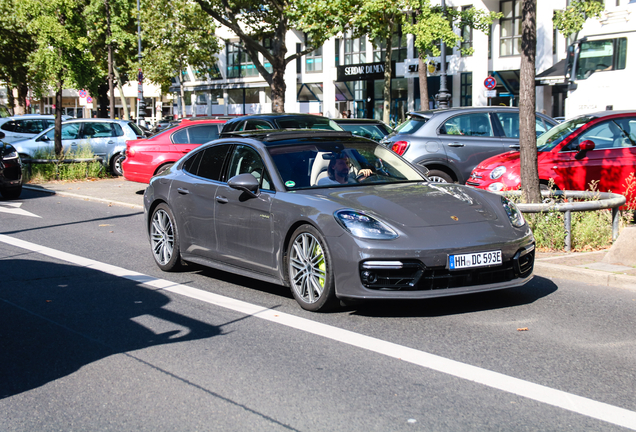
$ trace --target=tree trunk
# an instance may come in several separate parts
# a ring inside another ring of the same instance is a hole
[[[55,118],[54,149],[56,156],[60,157],[62,153],[62,138],[61,134],[62,118],[63,111],[62,102],[63,80],[60,78],[57,83],[57,87],[55,95]]]
[[[117,82],[117,87],[120,95],[120,99],[122,103],[123,109],[123,118],[126,120],[130,120],[130,114],[128,106],[127,100],[124,96],[123,88],[122,83],[121,77],[117,68],[116,63],[113,57],[113,71],[115,78]]]
[[[423,59],[421,54],[418,59],[418,72],[420,88],[420,110],[428,110],[429,108],[428,83],[427,78],[428,73],[427,66]]]
[[[286,84],[284,78],[284,67],[283,70],[274,70],[272,76],[271,90],[272,110],[273,113],[284,113],[285,111],[284,104],[285,106],[285,100]]]
[[[14,115],[27,114],[28,110],[26,103],[28,92],[28,86],[25,84],[17,84],[17,104],[14,110]]]
[[[523,0],[523,6],[522,37],[520,79],[520,104],[519,108],[520,126],[520,141],[521,187],[526,201],[532,203],[541,202],[541,197],[539,185],[536,139],[536,117],[535,74],[536,40],[536,0]]]
[[[98,86],[98,118],[108,118],[108,107],[109,109],[108,100],[108,84],[102,84]]]
[[[384,78],[383,99],[384,97],[383,106],[383,122],[390,126],[391,93],[391,84],[392,66],[391,62],[392,46],[392,34],[389,34],[386,39],[386,48],[384,62]]]

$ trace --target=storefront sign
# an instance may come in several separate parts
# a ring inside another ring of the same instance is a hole
[[[383,79],[384,77],[385,68],[383,62],[376,63],[369,63],[353,65],[337,66],[337,81],[341,82],[344,81],[355,81],[377,79]],[[392,78],[395,78],[395,62],[392,62]]]

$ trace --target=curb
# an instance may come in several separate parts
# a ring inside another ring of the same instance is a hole
[[[143,210],[144,207],[141,205],[112,200],[77,194],[61,191],[57,191],[41,187],[27,185],[23,185],[23,188],[30,190],[47,193],[54,195],[66,196],[76,198],[82,199],[88,201],[94,201],[123,206],[139,209]]]
[[[617,288],[627,289],[636,291],[636,276],[601,271],[549,263],[535,261],[534,275],[546,278],[566,279],[579,282]]]

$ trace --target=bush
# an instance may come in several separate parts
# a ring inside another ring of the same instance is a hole
[[[82,180],[90,178],[104,178],[109,177],[108,172],[101,163],[97,161],[87,162],[81,162],[63,163],[62,160],[67,159],[93,159],[94,155],[88,146],[80,146],[79,150],[63,153],[59,158],[54,155],[52,151],[42,150],[38,150],[34,156],[35,159],[47,159],[51,161],[50,163],[39,163],[25,164],[23,171],[24,182],[40,183],[55,180]]]

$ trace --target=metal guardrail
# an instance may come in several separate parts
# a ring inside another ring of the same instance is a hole
[[[545,203],[518,203],[517,206],[522,213],[537,213],[554,211],[558,211],[564,213],[564,223],[566,232],[565,245],[566,252],[571,250],[571,212],[593,211],[597,210],[608,209],[612,209],[612,238],[614,242],[617,238],[619,233],[619,208],[626,203],[626,198],[622,195],[614,193],[604,192],[580,191],[562,191],[542,191],[542,197],[547,198],[556,198],[563,197],[569,199],[583,200],[585,201],[563,202],[553,201]],[[509,196],[521,196],[522,191],[507,191],[501,194]]]

